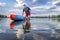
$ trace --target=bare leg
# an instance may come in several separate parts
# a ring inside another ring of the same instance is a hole
[[[26,20],[30,20],[30,17],[26,17]]]

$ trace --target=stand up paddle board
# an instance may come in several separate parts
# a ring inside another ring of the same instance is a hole
[[[10,18],[11,20],[18,21],[22,21],[26,19],[24,16],[12,14],[11,13]]]

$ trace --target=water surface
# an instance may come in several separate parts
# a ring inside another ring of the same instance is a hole
[[[59,19],[55,19],[49,18],[51,19],[47,18],[31,18],[31,20],[29,21],[13,21],[8,18],[2,18],[4,19],[0,19],[0,39],[3,40],[60,40],[60,20]]]

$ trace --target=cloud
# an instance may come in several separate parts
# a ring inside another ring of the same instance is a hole
[[[55,5],[56,4],[60,2],[60,0],[52,0],[51,4]]]
[[[51,1],[52,0],[37,0],[36,2],[41,5],[44,5]]]
[[[45,11],[46,9],[44,7],[40,6],[34,6],[36,7],[32,7],[31,9],[34,13],[34,11],[37,12]]]
[[[60,6],[60,0],[14,0],[14,1],[10,0],[9,2],[7,2],[8,5],[7,5],[7,7],[4,7],[4,8],[3,7],[0,7],[0,8],[3,8],[3,10],[0,12],[1,14],[5,14],[6,11],[8,15],[9,13],[16,13],[16,14],[19,14],[22,13],[22,6],[23,6],[23,4],[25,4],[28,5],[29,7],[31,7],[31,10],[32,10],[32,15],[34,13],[38,14],[38,15],[44,14],[45,15],[45,14],[49,14],[50,13],[53,14],[52,12],[60,12],[60,7],[57,7]],[[0,6],[6,6],[5,0],[4,2],[0,2]],[[4,10],[4,8],[9,10],[7,11]],[[12,3],[12,4],[11,4]],[[5,11],[5,12],[4,11]]]
[[[60,4],[60,0],[52,0],[54,1],[50,2],[52,5],[56,5],[52,7],[48,10],[50,10],[56,12],[60,12],[60,6],[59,8]],[[52,9],[54,10],[51,10]]]
[[[22,7],[23,4],[25,4],[29,6],[33,6],[44,5],[51,1],[52,0],[16,0],[17,4],[16,2],[14,7]]]
[[[48,16],[51,15],[49,16],[54,15],[59,15],[60,9],[60,7],[54,6],[55,5],[49,6],[45,5],[47,6],[36,6],[31,8],[32,10],[33,15],[36,15],[34,16],[39,15],[40,17],[40,15],[44,16]],[[53,9],[53,10],[52,11],[52,9]]]
[[[59,2],[54,5],[60,6],[60,2]]]
[[[17,3],[16,3],[14,7],[20,7],[24,5],[22,4],[27,4],[22,1],[24,0],[16,0]]]
[[[52,4],[54,5],[58,3],[60,1],[53,1]]]
[[[23,10],[17,9],[12,9],[8,11],[10,14],[12,13],[21,15],[22,11]]]
[[[32,2],[36,2],[38,0],[32,0]]]
[[[60,7],[56,7],[56,9],[53,9],[55,10],[53,11],[60,12]]]
[[[54,6],[49,9],[50,10],[56,9],[56,6]]]
[[[44,6],[35,6],[37,7],[33,7],[31,8],[31,12],[33,15],[37,14],[35,15],[39,14],[38,15],[44,14],[48,14],[46,11],[49,9],[42,7]]]
[[[0,6],[6,6],[6,3],[2,2],[0,2]]]
[[[56,6],[50,5],[52,6],[45,5],[43,6],[36,6],[31,8],[31,9],[35,9],[37,8],[40,9],[38,8],[43,9],[49,9]]]

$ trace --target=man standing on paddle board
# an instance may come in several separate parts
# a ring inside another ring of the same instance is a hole
[[[23,15],[25,11],[26,19],[29,20],[30,18],[31,13],[30,10],[32,10],[28,7],[26,7],[28,6],[24,4],[23,6],[24,6],[22,15]]]

